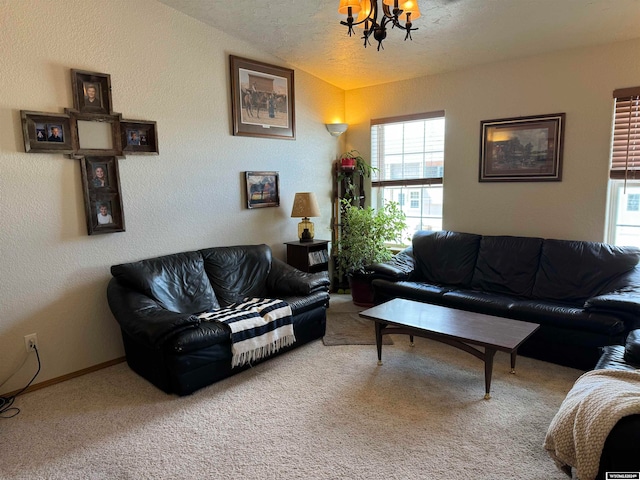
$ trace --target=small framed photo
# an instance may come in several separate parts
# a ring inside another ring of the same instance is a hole
[[[71,121],[70,116],[66,114],[54,114],[42,112],[21,111],[21,116],[25,146],[25,151],[29,153],[54,153],[69,154],[73,152]]]
[[[156,126],[156,122],[148,121],[121,120],[120,124],[121,140],[124,154],[159,154],[158,143],[158,139]]]
[[[267,207],[276,207],[280,205],[279,186],[279,173],[271,171],[249,171],[245,173],[247,204],[248,209]]]
[[[71,71],[74,108],[82,113],[112,114],[111,88],[110,75],[102,73],[84,71],[73,69]]]
[[[294,70],[293,70],[230,55],[231,83],[231,99],[234,135],[286,139],[295,140]]]
[[[482,121],[481,128],[480,163],[479,182],[488,182],[562,181],[562,160],[565,113]]]
[[[81,157],[81,167],[87,226],[89,235],[112,233],[125,231],[124,216],[120,187],[117,157],[95,156],[96,157]]]

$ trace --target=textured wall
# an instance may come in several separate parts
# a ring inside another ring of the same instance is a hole
[[[369,153],[369,119],[440,110],[446,110],[445,159],[444,228],[486,234],[507,234],[603,241],[605,229],[611,123],[613,107],[612,91],[616,89],[640,84],[640,62],[634,61],[640,48],[640,40],[574,50],[488,65],[457,72],[350,91],[346,95],[349,146]],[[554,113],[566,112],[566,125],[562,182],[478,183],[480,136],[480,121],[485,120]]]
[[[37,332],[44,367],[37,381],[58,377],[123,355],[119,331],[107,305],[105,292],[111,264],[209,246],[256,243],[269,243],[278,257],[285,257],[283,242],[295,239],[297,220],[289,217],[295,191],[316,191],[323,215],[316,222],[316,236],[330,239],[331,162],[344,146],[326,132],[324,123],[344,116],[344,92],[303,72],[295,71],[297,136],[296,141],[235,137],[230,132],[228,54],[232,54],[285,66],[282,62],[152,0],[63,0],[0,0],[0,131],[0,217],[2,221],[0,243],[0,384],[26,360],[25,366],[0,389],[0,394],[21,387],[35,371],[34,355],[27,358],[22,336]],[[59,112],[73,104],[69,70],[73,68],[111,74],[113,109],[125,118],[157,120],[160,156],[130,156],[119,161],[127,232],[87,237],[79,163],[61,155],[24,153],[19,110]],[[281,176],[281,207],[249,210],[244,207],[242,173],[247,170],[276,170]]]

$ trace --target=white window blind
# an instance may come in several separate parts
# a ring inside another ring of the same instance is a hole
[[[372,166],[378,169],[372,176],[372,187],[383,187],[423,185],[435,185],[443,183],[444,160],[444,110],[421,114],[383,119],[371,120],[371,126]]]

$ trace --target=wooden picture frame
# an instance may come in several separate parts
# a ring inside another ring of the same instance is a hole
[[[112,114],[111,83],[109,74],[85,71],[75,69],[71,69],[71,78],[74,106],[76,110],[82,113],[97,114]]]
[[[481,121],[480,163],[479,178],[481,182],[562,181],[562,160],[565,117],[565,113]]]
[[[108,114],[82,113],[72,109],[64,109],[69,114],[71,121],[71,129],[74,157],[101,155],[124,157],[121,141],[121,129],[120,125],[121,119],[121,114]]]
[[[124,213],[123,209],[118,166],[118,162],[115,156],[88,156],[80,158],[87,228],[89,235],[112,233],[125,231]]]
[[[71,123],[71,117],[67,114],[56,114],[43,112],[21,111],[21,119],[22,123],[25,152],[30,153],[50,153],[69,154],[73,152],[73,139]]]
[[[231,55],[230,56],[232,121],[233,125],[233,135],[295,140],[295,132],[294,70],[289,69]]]
[[[245,174],[247,208],[251,209],[255,208],[272,207],[277,207],[280,205],[279,184],[279,173],[274,171],[247,171]]]
[[[152,155],[159,154],[157,130],[155,121],[120,120],[121,145],[124,153],[127,154]]]

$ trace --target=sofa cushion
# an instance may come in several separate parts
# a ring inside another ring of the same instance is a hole
[[[489,315],[494,315],[504,317],[508,316],[509,307],[513,301],[512,297],[494,293],[460,289],[448,292],[443,295],[442,304],[449,307],[461,309]]]
[[[482,236],[474,273],[472,278],[471,287],[476,290],[526,297],[530,297],[538,268],[542,239],[531,237],[497,236]]]
[[[540,300],[522,300],[513,302],[509,309],[509,316],[515,319],[538,323],[544,326],[551,326],[578,331],[586,331],[613,337],[622,334],[625,330],[625,324],[617,315],[604,312],[595,312],[587,311],[581,307]]]
[[[111,272],[118,282],[152,298],[168,310],[179,313],[197,313],[219,307],[214,291],[205,273],[203,257],[199,252],[185,252],[123,264],[111,266]]]
[[[432,303],[440,303],[443,294],[451,290],[452,287],[448,287],[421,282],[405,281],[390,281],[383,279],[373,279],[372,286],[374,290],[374,295],[377,300],[379,293],[383,292],[381,298],[388,299],[389,297],[394,298],[401,298]]]
[[[417,277],[411,279],[424,280],[430,283],[436,284],[458,286],[469,286],[473,275],[481,236],[473,234],[445,231],[419,231],[414,235],[412,243],[413,247],[413,252],[416,262]]]
[[[221,306],[224,307],[248,297],[257,297],[264,298],[268,296],[267,287],[267,278],[271,269],[272,259],[271,249],[264,245],[253,245],[211,248],[200,251],[204,259],[204,268]]]
[[[634,247],[618,247],[602,243],[590,242],[546,239],[543,243],[540,264],[532,294],[533,298],[564,301],[584,301],[590,297],[608,292],[603,291],[607,285],[614,283],[616,278],[634,269],[640,259],[640,250]]]

